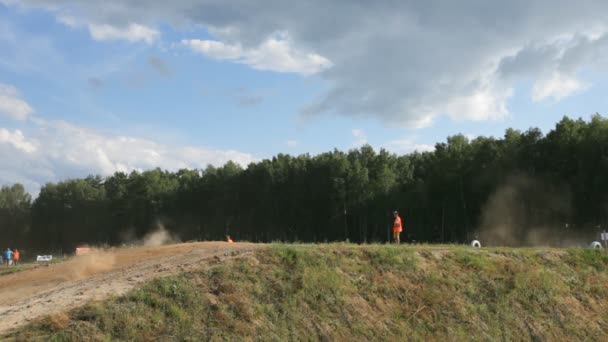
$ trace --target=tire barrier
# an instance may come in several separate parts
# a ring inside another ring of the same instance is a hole
[[[481,243],[477,240],[473,240],[470,245],[475,248],[479,248],[481,247]]]
[[[36,261],[41,262],[47,262],[52,261],[53,256],[51,255],[38,255]]]
[[[589,246],[589,248],[596,249],[602,249],[602,245],[601,243],[597,241],[593,241]]]

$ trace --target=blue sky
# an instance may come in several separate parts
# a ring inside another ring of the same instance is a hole
[[[183,167],[199,168],[232,160],[244,164],[280,153],[319,153],[336,148],[346,150],[366,143],[401,154],[430,148],[450,135],[462,133],[468,136],[502,136],[508,126],[523,130],[535,126],[546,132],[564,115],[587,118],[607,107],[606,57],[608,42],[604,3],[597,1],[582,9],[565,2],[539,1],[490,5],[482,9],[472,1],[464,1],[458,9],[444,3],[423,5],[415,1],[366,3],[312,1],[308,4],[268,1],[253,4],[239,0],[223,2],[182,0],[171,2],[152,1],[143,10],[135,0],[109,1],[99,4],[66,0],[0,0],[0,159],[0,185],[21,182],[33,193],[45,182],[83,176],[158,167],[173,170]]]

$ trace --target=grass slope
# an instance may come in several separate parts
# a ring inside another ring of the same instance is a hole
[[[276,246],[256,252],[254,256],[220,263],[200,272],[158,279],[124,296],[104,302],[93,303],[67,313],[53,315],[8,336],[8,340],[89,341],[127,340],[132,341],[271,340],[277,341],[298,340],[463,340],[603,340],[608,336],[608,254],[592,250],[485,249],[418,247],[328,245]]]

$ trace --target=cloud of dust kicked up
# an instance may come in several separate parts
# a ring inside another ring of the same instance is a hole
[[[136,238],[135,228],[130,228],[125,230],[120,233],[120,238],[122,242],[123,246],[159,246],[167,244],[177,243],[181,242],[179,236],[170,232],[160,221],[157,221],[155,228],[151,231],[147,233],[141,238]]]
[[[566,225],[569,219],[571,207],[570,194],[568,190],[525,175],[519,174],[511,177],[491,195],[482,211],[481,224],[476,236],[486,245],[501,246],[571,246],[584,243],[585,239],[579,234],[569,231]]]
[[[116,257],[112,250],[106,250],[95,248],[91,248],[89,252],[83,255],[76,256],[73,260],[70,261],[69,270],[67,277],[71,280],[76,280],[83,279],[96,274],[111,271],[114,267],[116,263]],[[166,244],[179,242],[178,238],[167,231],[165,227],[159,222],[156,229],[145,235],[142,239],[137,241],[136,245],[151,246],[160,246]]]
[[[97,249],[91,249],[89,253],[75,257],[74,259],[70,261],[69,274],[70,279],[75,280],[83,279],[95,274],[105,272],[112,270],[115,264],[115,256],[113,253],[104,251]]]
[[[145,246],[158,246],[171,243],[176,243],[180,240],[175,236],[170,234],[161,223],[157,223],[157,228],[153,231],[146,234],[142,240],[142,244]]]

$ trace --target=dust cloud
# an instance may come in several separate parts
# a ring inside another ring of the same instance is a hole
[[[130,245],[137,241],[135,231],[136,230],[132,227],[129,228],[124,230],[119,233],[119,237],[122,244],[125,245]]]
[[[105,272],[112,270],[116,262],[114,253],[93,248],[86,254],[77,256],[72,260],[70,262],[69,273],[68,275],[71,280],[78,280],[83,279],[95,274]]]
[[[123,247],[148,246],[152,247],[182,242],[178,235],[172,233],[168,230],[166,228],[161,221],[157,221],[154,229],[146,234],[141,238],[136,237],[135,228],[129,228],[121,232],[119,235]]]
[[[159,246],[161,245],[181,242],[178,237],[170,234],[161,223],[157,223],[157,228],[153,231],[146,234],[142,240],[141,244],[145,246]]]
[[[86,254],[79,255],[69,262],[69,271],[66,275],[69,280],[78,280],[86,278],[96,274],[111,271],[117,262],[115,253],[113,249],[104,249],[91,247]],[[123,236],[136,246],[144,246],[148,247],[159,246],[167,244],[180,242],[177,236],[173,235],[159,222],[154,230],[145,235],[142,239],[137,240],[133,238],[133,230],[129,230],[125,231]]]
[[[584,244],[584,239],[567,224],[571,211],[571,198],[569,190],[523,174],[519,174],[511,177],[491,195],[482,211],[480,227],[475,236],[486,245],[520,247],[518,246],[555,246],[563,247]]]

